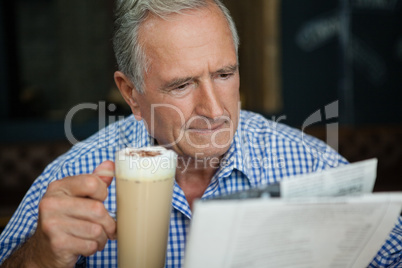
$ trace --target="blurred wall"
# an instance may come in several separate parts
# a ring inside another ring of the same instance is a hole
[[[398,124],[402,122],[402,40],[402,0],[370,0],[261,0],[247,1],[225,0],[238,26],[241,42],[240,51],[241,90],[243,97],[244,108],[261,112],[268,116],[286,116],[285,122],[291,125],[301,126],[308,116],[334,101],[339,101],[339,120],[343,125],[390,124]],[[267,99],[274,100],[274,104],[268,104]],[[266,68],[267,62],[271,64],[270,68]]]
[[[16,0],[14,1],[2,1],[0,6],[1,36],[1,52],[4,56],[1,74],[5,76],[4,84],[1,84],[0,95],[9,101],[5,103],[0,121],[34,118],[44,120],[63,120],[67,111],[77,104],[83,102],[95,102],[106,97],[113,83],[114,61],[111,44],[111,40],[113,25],[112,11],[113,5],[112,1],[45,0]]]
[[[240,62],[242,103],[244,108],[262,113],[268,117],[286,116],[285,123],[299,127],[310,114],[339,99],[339,122],[350,125],[371,124],[399,124],[402,120],[402,37],[402,0],[256,0],[250,1],[224,0],[236,21],[241,39],[239,55]],[[48,120],[62,122],[69,109],[82,102],[96,103],[100,100],[111,100],[110,94],[118,94],[114,87],[113,72],[116,68],[111,45],[114,0],[90,1],[68,0],[17,0],[0,2],[0,55],[2,59],[0,71],[0,92],[1,102],[0,125],[5,127],[13,124],[10,129],[18,132],[34,118],[46,129]],[[89,115],[83,113],[75,118],[84,122],[88,116],[97,117],[97,111],[88,111]],[[0,134],[0,141],[16,136]]]
[[[296,1],[292,0],[282,0],[281,13],[282,74],[284,107],[284,111],[292,123],[299,124],[312,110],[338,98],[340,102],[340,122],[350,125],[375,124],[395,124],[402,123],[402,59],[401,55],[402,29],[402,1],[376,0],[329,0],[325,1],[313,0]]]

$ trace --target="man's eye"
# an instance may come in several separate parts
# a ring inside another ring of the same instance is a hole
[[[219,77],[223,79],[227,79],[233,75],[233,73],[222,73],[224,74],[220,74]]]
[[[175,88],[174,90],[180,90],[178,91],[183,90],[189,85],[189,84],[190,83],[187,83],[183,84]]]

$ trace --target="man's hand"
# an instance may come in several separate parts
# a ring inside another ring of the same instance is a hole
[[[77,259],[80,255],[87,256],[94,254],[95,252],[103,249],[108,239],[116,239],[116,223],[113,218],[109,215],[103,204],[108,194],[107,187],[111,184],[113,177],[114,163],[110,161],[105,161],[95,169],[94,173],[69,177],[53,182],[49,185],[46,193],[39,204],[39,213],[38,224],[36,232],[20,250],[24,250],[25,260],[39,267],[50,267],[54,268],[63,267],[74,267]],[[26,252],[32,258],[27,259]]]

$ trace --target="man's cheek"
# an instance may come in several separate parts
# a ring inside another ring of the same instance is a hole
[[[152,135],[156,134],[155,131],[164,125],[168,125],[171,124],[177,120],[181,122],[182,126],[185,122],[185,120],[183,112],[176,106],[171,104],[162,103],[160,104],[151,104],[150,114],[149,127],[154,131],[150,134]]]

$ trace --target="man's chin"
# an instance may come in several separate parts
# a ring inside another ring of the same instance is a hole
[[[223,146],[210,145],[212,146],[204,147],[190,146],[186,148],[183,148],[183,156],[186,156],[198,159],[221,158],[219,157],[221,157],[227,152],[231,144],[227,144]]]

